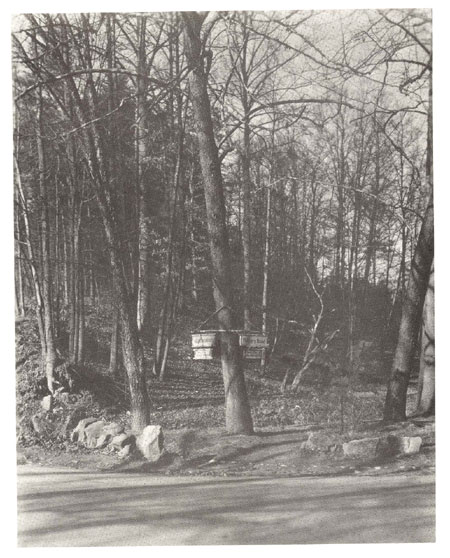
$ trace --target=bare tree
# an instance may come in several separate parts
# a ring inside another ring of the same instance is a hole
[[[226,428],[229,433],[252,433],[253,426],[242,367],[238,336],[231,331],[235,328],[235,308],[233,298],[228,239],[226,226],[225,205],[220,164],[215,139],[207,88],[207,76],[204,65],[204,44],[201,33],[207,15],[195,12],[184,12],[186,55],[191,71],[189,76],[191,96],[196,124],[206,203],[211,257],[213,272],[214,295],[219,322],[222,332],[220,337],[222,368],[225,391]]]

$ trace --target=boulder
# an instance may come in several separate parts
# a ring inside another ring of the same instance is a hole
[[[36,414],[31,417],[31,422],[34,430],[38,435],[42,437],[47,438],[51,437],[54,430],[54,425],[51,421],[47,420],[46,416],[41,412]]]
[[[53,408],[53,397],[52,395],[48,395],[44,397],[41,402],[41,407],[42,407],[44,411],[51,412]]]
[[[84,408],[77,408],[70,412],[67,416],[64,422],[61,427],[61,433],[63,437],[67,437],[69,433],[80,421],[84,417],[86,413]]]
[[[39,435],[40,435],[44,434],[46,430],[45,425],[45,424],[40,416],[36,414],[32,416],[31,421],[34,431]]]
[[[418,453],[422,444],[422,438],[419,436],[412,436],[390,435],[386,438],[381,440],[378,449],[378,454],[382,456],[389,456],[410,455]]]
[[[131,433],[124,432],[120,434],[115,436],[114,436],[110,442],[110,446],[111,446],[115,449],[121,449],[127,445],[133,445],[135,442],[135,436]]]
[[[404,436],[399,439],[399,448],[400,454],[404,455],[408,455],[415,454],[419,452],[422,444],[422,438],[419,436],[408,437],[410,436]]]
[[[418,453],[422,444],[422,438],[419,436],[407,436],[390,434],[387,436],[359,439],[344,443],[342,447],[344,456],[356,458],[364,458],[368,459],[376,457],[392,457],[402,455],[410,455]]]
[[[71,441],[74,442],[76,441],[83,442],[85,438],[85,429],[91,424],[98,421],[98,419],[94,417],[90,417],[81,420],[78,424],[76,428],[72,432],[71,437]]]
[[[111,434],[103,432],[105,431],[103,429],[103,431],[97,439],[97,441],[95,447],[97,449],[101,449],[105,448],[108,444],[111,438]]]
[[[343,452],[344,456],[348,457],[357,458],[374,458],[377,454],[377,449],[380,439],[379,437],[374,437],[372,438],[367,438],[352,440],[342,445]]]
[[[136,445],[139,450],[146,459],[151,462],[155,462],[158,461],[162,454],[163,448],[163,436],[162,427],[159,425],[148,425],[136,439]]]
[[[113,423],[106,424],[104,427],[104,433],[106,434],[110,434],[112,438],[113,437],[118,435],[124,432],[124,427],[118,423],[112,422]]]
[[[105,424],[103,421],[99,420],[95,422],[88,425],[84,430],[84,440],[81,441],[87,448],[92,449],[97,448],[97,443],[99,439],[104,433],[103,431]]]
[[[336,440],[336,436],[332,434],[328,434],[324,432],[310,432],[307,440],[301,444],[301,448],[310,451],[316,451],[325,452],[329,451],[335,447],[337,442]]]
[[[23,465],[28,463],[28,460],[24,453],[17,452],[17,457],[16,461],[17,465]]]
[[[118,457],[122,459],[123,459],[129,456],[131,452],[131,444],[126,444],[118,453]]]

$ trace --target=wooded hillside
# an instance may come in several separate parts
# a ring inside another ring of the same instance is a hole
[[[277,384],[284,394],[296,393],[311,376],[324,386],[331,381],[341,382],[344,395],[360,371],[362,351],[373,350],[371,376],[388,387],[384,412],[385,420],[403,420],[410,377],[419,373],[417,414],[434,413],[434,333],[431,14],[428,10],[389,10],[112,14],[34,14],[18,16],[13,20],[15,261],[16,317],[38,331],[43,396],[67,389],[66,377],[97,369],[116,381],[126,378],[123,397],[131,411],[132,428],[139,431],[150,422],[154,384],[170,385],[180,361],[177,347],[183,339],[184,361],[190,360],[188,333],[202,327],[220,330],[220,358],[225,390],[225,419],[228,432],[252,433],[253,423],[244,373],[248,369]],[[257,331],[268,336],[269,344],[257,361],[245,360],[236,331]]]

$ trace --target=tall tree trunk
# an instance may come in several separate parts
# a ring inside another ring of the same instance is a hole
[[[242,82],[241,93],[241,101],[244,114],[242,147],[241,156],[242,186],[243,201],[242,208],[242,237],[244,274],[243,293],[244,317],[244,330],[251,330],[250,310],[251,274],[251,258],[250,254],[251,232],[251,186],[250,163],[250,126],[248,90],[247,51],[248,38],[247,23],[247,14],[243,13],[244,20],[243,39],[241,58],[241,78]]]
[[[15,192],[15,232],[16,236],[15,249],[15,253],[16,269],[15,273],[16,285],[15,284],[16,290],[17,316],[22,318],[25,314],[24,292],[23,275],[23,269],[21,253],[21,246],[23,241],[20,226],[20,211],[19,213],[20,201],[18,196]]]
[[[242,366],[238,335],[232,331],[235,327],[235,311],[232,288],[228,235],[226,228],[226,211],[220,164],[215,140],[209,99],[207,91],[207,77],[205,73],[202,51],[201,28],[205,17],[195,12],[183,12],[187,62],[191,69],[189,79],[191,96],[197,132],[205,196],[212,267],[214,296],[221,333],[221,352],[222,370],[225,392],[225,406],[226,428],[229,433],[253,433],[253,425]]]
[[[30,224],[28,216],[28,205],[22,185],[19,165],[16,157],[14,157],[15,169],[15,180],[17,187],[19,196],[19,208],[23,218],[24,226],[26,250],[26,254],[31,271],[36,305],[36,313],[41,349],[42,363],[43,369],[46,356],[46,343],[43,312],[43,301],[41,291],[42,291],[41,284],[37,268],[35,252],[31,237],[31,233]]]
[[[335,273],[336,279],[343,294],[343,288],[345,276],[345,225],[344,220],[345,206],[344,208],[345,196],[344,190],[345,184],[345,152],[344,148],[345,134],[345,126],[343,122],[341,128],[338,127],[339,134],[337,152],[338,165],[337,178],[337,184],[338,204],[337,213],[336,236],[336,256]]]
[[[46,166],[44,144],[43,111],[42,91],[39,90],[38,108],[36,138],[38,157],[39,183],[39,191],[41,208],[41,249],[42,271],[42,294],[44,325],[44,331],[46,344],[45,363],[45,373],[47,380],[47,385],[50,393],[54,393],[54,372],[56,360],[56,354],[54,338],[54,329],[52,307],[52,290],[50,256],[50,238],[48,204]]]
[[[316,266],[316,213],[317,209],[316,204],[317,189],[317,185],[315,181],[315,171],[313,171],[313,175],[311,181],[311,192],[312,196],[311,203],[311,214],[309,231],[308,264],[309,273],[312,280],[314,283],[316,280],[316,273],[317,275]]]
[[[271,207],[272,188],[270,184],[268,185],[267,192],[266,212],[265,231],[264,261],[263,263],[263,282],[262,305],[262,333],[267,334],[267,316],[268,294],[269,269],[270,247],[270,229]],[[263,349],[261,361],[261,373],[264,374],[267,360],[267,350]]]
[[[420,326],[423,304],[427,288],[434,251],[433,232],[433,195],[431,194],[419,236],[412,264],[408,285],[403,299],[402,314],[398,339],[392,366],[384,412],[384,419],[396,421],[405,419],[406,407],[406,394]]]
[[[109,373],[113,376],[117,377],[119,369],[119,354],[120,332],[120,314],[119,310],[117,306],[114,306],[113,319],[111,335],[110,350],[110,356]]]
[[[193,162],[188,186],[189,194],[189,211],[188,215],[189,223],[190,247],[191,263],[190,261],[191,269],[191,274],[192,280],[191,289],[192,297],[196,303],[198,300],[198,289],[196,249],[195,221],[194,204],[194,188],[193,184],[194,170],[194,164]]]
[[[435,391],[435,341],[434,318],[434,264],[432,264],[429,281],[424,303],[422,323],[421,357],[418,389],[417,406],[414,416],[427,416],[434,413]]]
[[[151,227],[145,169],[147,153],[147,122],[145,105],[147,88],[146,77],[147,73],[146,62],[146,16],[138,16],[138,68],[136,110],[136,168],[138,185],[139,207],[139,250],[137,306],[137,324],[140,332],[148,319],[149,306],[151,242]]]
[[[78,328],[76,354],[76,360],[77,364],[83,364],[84,358],[84,344],[85,322],[85,309],[84,305],[85,287],[85,282],[84,263],[82,260],[80,267],[79,277],[78,294]]]
[[[402,306],[402,314],[397,345],[392,365],[384,411],[384,420],[389,421],[399,421],[404,419],[406,415],[406,398],[412,364],[416,348],[424,301],[430,277],[431,268],[434,257],[434,218],[433,195],[433,152],[432,87],[432,76],[430,70],[429,81],[429,91],[426,170],[430,193],[429,200],[423,221],[412,261],[409,280]]]

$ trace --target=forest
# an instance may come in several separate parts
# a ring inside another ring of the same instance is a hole
[[[94,415],[123,420],[136,434],[155,421],[164,426],[223,426],[228,434],[252,434],[259,426],[321,422],[338,423],[342,433],[361,421],[403,422],[408,417],[434,416],[434,275],[431,11],[418,9],[392,10],[27,14],[14,17],[12,33],[14,123],[14,212],[17,398],[19,442],[26,445],[54,436],[37,423],[42,398],[50,401],[46,417],[54,405],[72,411],[81,404]],[[215,334],[204,353],[190,345],[201,331]],[[253,351],[241,341],[253,336],[265,340]]]

